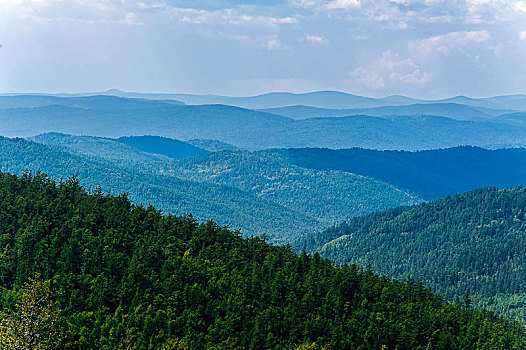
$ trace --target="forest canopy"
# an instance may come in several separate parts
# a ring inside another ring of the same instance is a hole
[[[190,216],[163,215],[158,209],[133,205],[125,195],[112,196],[97,190],[87,193],[75,178],[56,183],[42,174],[18,176],[2,173],[0,177],[0,285],[0,307],[4,310],[13,309],[16,295],[31,277],[39,274],[48,281],[60,313],[55,327],[78,349],[149,349],[187,347],[194,349],[289,349],[302,344],[303,348],[322,346],[332,349],[471,349],[475,348],[522,349],[526,347],[526,335],[523,325],[496,316],[489,312],[471,310],[467,304],[457,305],[448,303],[418,282],[392,280],[352,265],[335,266],[317,254],[294,253],[289,246],[270,245],[261,237],[246,238],[213,222],[199,223]]]

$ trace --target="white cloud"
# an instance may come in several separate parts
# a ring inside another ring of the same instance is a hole
[[[323,44],[327,42],[328,41],[324,38],[318,35],[308,35],[303,39],[306,41],[312,44],[317,45]]]
[[[125,14],[124,21],[125,23],[131,25],[144,25],[145,23],[140,21],[135,13],[130,13],[132,12]]]
[[[416,85],[422,85],[428,82],[430,78],[430,74],[421,70],[421,68],[410,58],[401,59],[397,54],[391,51],[385,51],[380,58],[373,61],[368,66],[359,67],[350,73],[351,78],[352,78],[369,88],[376,89],[380,89],[385,87],[387,83],[394,83]]]
[[[522,30],[524,31],[519,32],[519,39],[525,41],[526,41],[526,30]]]
[[[263,47],[270,51],[277,50],[287,50],[291,48],[289,47],[280,41],[277,35],[276,35],[265,38],[263,38]]]
[[[475,6],[486,5],[492,3],[492,0],[466,0],[466,2],[468,5]]]
[[[422,54],[426,55],[434,53],[446,54],[456,48],[475,43],[475,44],[485,42],[491,39],[491,35],[489,31],[485,30],[481,30],[479,31],[464,31],[452,32],[427,38],[410,44],[410,50],[415,54]]]
[[[170,7],[165,10],[173,20],[191,24],[231,25],[261,26],[274,27],[282,25],[296,24],[300,22],[298,17],[284,16],[286,17],[276,17],[257,15],[257,16],[238,11],[237,9],[213,10],[194,9]]]
[[[526,12],[526,2],[524,1],[519,1],[515,4],[514,9],[517,12]]]
[[[325,5],[326,8],[330,10],[339,9],[347,10],[353,8],[359,8],[361,5],[360,0],[333,0],[331,1]]]
[[[441,15],[439,16],[422,16],[418,17],[418,21],[425,23],[449,23],[453,21],[453,16],[449,15]]]
[[[280,42],[276,39],[269,39],[266,44],[267,49],[270,50],[276,49],[279,48],[280,44]]]

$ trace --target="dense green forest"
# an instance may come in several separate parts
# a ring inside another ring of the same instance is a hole
[[[292,149],[280,149],[265,151],[271,154],[277,154],[288,162],[305,168],[323,170],[339,170],[376,178],[384,181],[427,200],[433,200],[479,188],[491,186],[503,188],[526,184],[526,149],[521,148],[490,150],[466,146],[453,148],[413,152],[399,151],[380,151],[356,148],[335,150],[314,148]]]
[[[222,185],[232,186],[254,194],[261,198],[270,200],[290,209],[307,214],[325,224],[333,224],[349,218],[392,207],[420,203],[422,200],[387,183],[372,178],[334,170],[318,170],[305,168],[291,164],[277,153],[249,152],[219,152],[198,157],[186,158],[178,162],[173,169],[173,174],[181,178],[196,181],[204,181]]]
[[[338,263],[356,263],[362,266],[370,265],[374,271],[400,279],[415,278],[451,300],[469,294],[475,306],[488,308],[510,317],[526,321],[526,211],[526,188],[518,187],[511,189],[486,188],[409,208],[400,208],[355,219],[317,235],[304,238],[297,245],[315,251]]]
[[[0,307],[15,309],[16,291],[23,287],[21,301],[27,300],[27,278],[39,275],[50,284],[39,283],[44,292],[49,287],[60,311],[54,327],[77,349],[160,349],[164,348],[220,349],[289,349],[303,343],[337,349],[525,349],[526,333],[523,326],[486,312],[470,310],[468,300],[461,305],[448,304],[416,281],[399,282],[347,265],[336,267],[318,255],[296,254],[288,246],[272,246],[259,237],[245,238],[212,222],[200,224],[190,217],[164,216],[154,207],[135,206],[124,196],[109,196],[96,189],[90,195],[79,186],[78,180],[70,179],[56,184],[45,176],[25,174],[20,177],[3,173],[0,177],[0,245],[2,249],[0,260]]]
[[[132,172],[137,173],[142,172],[167,176],[198,182],[203,185],[228,186],[265,201],[275,203],[278,208],[286,208],[320,223],[316,228],[323,228],[330,224],[335,224],[354,216],[361,215],[386,208],[419,203],[421,199],[384,182],[369,177],[359,176],[341,171],[308,169],[290,163],[278,154],[241,151],[233,152],[219,152],[183,159],[176,162],[153,154],[143,153],[138,149],[125,147],[120,143],[107,138],[83,137],[59,134],[45,134],[31,139],[77,153],[96,157],[104,161],[112,161],[114,166],[126,167]],[[305,228],[301,225],[295,232]],[[279,228],[281,222],[274,225]]]
[[[113,141],[110,145],[107,139],[97,138],[97,153],[102,147],[105,155],[119,161],[111,162],[99,158],[83,156],[22,139],[0,138],[0,170],[15,173],[21,173],[28,169],[35,172],[40,170],[57,179],[70,177],[76,174],[81,180],[81,184],[87,187],[96,187],[99,183],[105,191],[110,190],[114,193],[128,192],[135,203],[152,204],[164,211],[181,215],[191,213],[199,220],[203,221],[211,218],[223,225],[230,225],[234,229],[241,229],[244,234],[266,234],[274,241],[289,241],[295,237],[322,225],[313,218],[232,187],[184,180],[172,176],[136,171],[143,164],[150,164],[152,167],[169,158],[163,156],[147,154],[129,146]],[[128,167],[121,167],[123,155],[130,155]],[[114,149],[115,144],[120,148]]]

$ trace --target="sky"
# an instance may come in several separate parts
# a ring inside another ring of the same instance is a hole
[[[115,88],[123,91],[216,94],[235,96],[247,96],[273,91],[305,92],[319,90],[334,90],[374,97],[397,94],[422,98],[441,98],[459,95],[481,97],[526,92],[526,1],[492,0],[181,0],[149,1],[117,0],[0,0],[0,93],[23,92],[73,92],[102,91]]]

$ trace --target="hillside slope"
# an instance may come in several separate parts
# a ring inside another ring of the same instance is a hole
[[[177,163],[173,170],[175,176],[194,181],[204,181],[222,185],[232,186],[254,194],[261,198],[273,201],[283,206],[315,218],[325,224],[334,224],[355,216],[402,205],[409,205],[420,203],[421,199],[389,184],[372,178],[334,170],[316,170],[304,168],[290,163],[278,152],[220,152],[199,157],[187,158]]]
[[[369,108],[374,107],[419,104],[455,103],[473,107],[526,110],[526,95],[507,95],[484,98],[471,98],[464,96],[458,96],[437,100],[426,100],[397,95],[388,96],[383,98],[373,98],[355,95],[337,91],[316,91],[305,93],[287,93],[273,92],[256,96],[242,97],[233,97],[213,95],[167,94],[154,94],[126,92],[115,90],[99,93],[93,93],[87,95],[98,95],[102,94],[126,97],[162,100],[175,99],[191,104],[227,104],[247,108],[277,108],[287,106],[303,105],[320,108]]]
[[[326,238],[331,241],[324,244],[323,234],[312,242],[322,243],[316,250],[338,263],[372,264],[374,270],[392,277],[405,279],[409,277],[420,280],[437,292],[445,294],[449,298],[460,297],[468,292],[476,306],[484,306],[509,316],[526,320],[526,189],[521,187],[502,190],[492,188],[482,189],[410,208],[391,211],[358,219],[326,232]]]
[[[0,216],[4,230],[0,238],[2,253],[0,261],[0,311],[13,306],[14,294],[26,279],[38,273],[49,280],[62,315],[53,330],[65,333],[76,349],[171,349],[175,348],[208,349],[290,349],[300,344],[338,349],[485,349],[525,349],[526,333],[523,326],[491,315],[448,304],[418,283],[392,281],[352,266],[335,267],[328,260],[306,254],[296,255],[288,247],[272,246],[258,238],[244,239],[212,222],[200,225],[190,218],[163,216],[152,207],[146,209],[132,205],[125,196],[113,197],[97,192],[89,196],[74,180],[57,185],[45,177],[25,175],[19,178],[1,173],[0,178]]]
[[[19,173],[29,170],[35,172],[39,170],[57,179],[66,179],[77,174],[82,180],[82,185],[94,188],[100,184],[103,190],[118,194],[127,192],[135,203],[151,204],[167,212],[180,215],[191,213],[199,220],[215,219],[222,225],[231,224],[233,229],[241,229],[245,235],[266,233],[273,241],[287,241],[321,225],[312,218],[233,187],[215,185],[210,183],[206,184],[184,180],[171,176],[167,176],[157,173],[142,172],[118,165],[121,160],[110,162],[99,157],[87,157],[22,139],[0,138],[0,170]],[[97,139],[107,153],[120,158],[123,154],[128,155],[129,146],[114,141],[111,145],[117,144],[120,148],[116,151],[109,148],[107,139]],[[139,153],[143,158],[134,158],[139,150],[136,150],[129,164],[163,164],[157,157],[153,163],[149,156]]]
[[[526,184],[526,149],[522,148],[490,150],[473,147],[457,147],[455,148],[413,152],[389,151],[379,151],[363,149],[344,149],[338,150],[310,148],[306,149],[284,149],[268,151],[273,153],[277,153],[288,162],[305,168],[323,170],[339,170],[376,178],[408,191],[427,200],[433,200],[479,188],[491,186],[503,188]]]
[[[284,207],[314,219],[322,225],[335,224],[354,216],[361,215],[386,208],[419,203],[421,199],[384,182],[368,177],[356,175],[340,171],[307,169],[289,163],[277,152],[217,152],[194,157],[190,157],[177,161],[142,152],[138,149],[126,148],[118,142],[107,139],[92,137],[83,137],[59,134],[45,134],[32,139],[48,145],[59,146],[76,153],[94,156],[103,161],[110,161],[117,165],[126,167],[132,172],[141,172],[175,177],[201,183],[204,186],[211,184],[234,188],[266,201],[270,201],[277,204],[279,209]]]
[[[86,109],[104,110],[111,109],[140,109],[162,107],[168,105],[183,105],[184,103],[175,100],[165,101],[159,101],[136,98],[123,98],[115,96],[101,95],[74,97],[63,97],[48,95],[16,95],[14,96],[0,96],[0,109],[15,108],[31,108],[49,106],[62,106]]]

